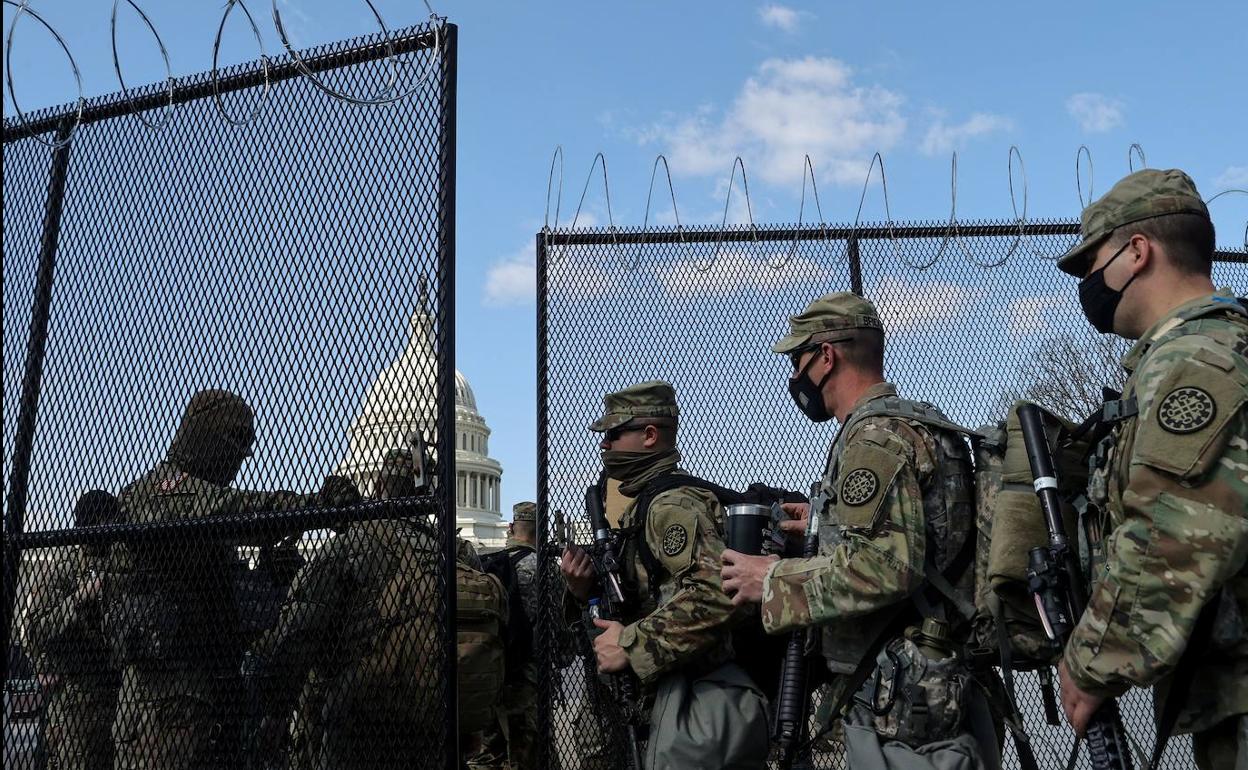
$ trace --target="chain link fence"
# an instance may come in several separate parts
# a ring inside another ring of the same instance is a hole
[[[1073,281],[1052,263],[1078,236],[1076,221],[1033,222],[845,226],[619,229],[544,232],[538,235],[538,437],[540,537],[549,540],[553,511],[564,511],[586,543],[582,494],[599,474],[597,439],[586,427],[600,412],[602,394],[641,380],[664,379],[675,384],[681,411],[680,444],[684,469],[737,490],[757,481],[801,491],[820,475],[835,425],[813,425],[794,408],[786,390],[788,360],[768,350],[787,330],[787,318],[824,293],[850,289],[875,301],[888,334],[886,373],[904,396],[935,402],[956,422],[975,427],[1002,418],[1012,399],[1024,394],[1081,417],[1099,403],[1101,385],[1119,380],[1117,357],[1127,346],[1098,336],[1082,318]],[[555,768],[625,767],[618,729],[612,742],[590,738],[613,724],[610,714],[592,714],[601,697],[589,688],[593,672],[580,661],[561,669],[553,634],[563,584],[553,566],[544,576],[552,610],[544,625],[547,677],[538,719]],[[1066,727],[1046,725],[1036,677],[1024,674],[1019,680],[1020,705],[1042,767],[1064,767],[1074,738]],[[1151,750],[1153,727],[1150,694],[1132,691],[1122,702],[1127,728],[1143,748]],[[1216,255],[1214,282],[1242,293],[1248,288],[1248,253],[1225,249]],[[845,768],[839,745],[833,741],[812,755],[815,768]],[[1190,742],[1175,740],[1165,767],[1186,768]],[[1007,746],[1007,767],[1017,766],[1012,747]]]
[[[4,764],[10,768],[203,768],[344,767],[457,768],[455,693],[454,247],[456,27],[432,23],[212,72],[95,99],[84,105],[6,120],[4,127],[3,374],[5,689]],[[326,93],[396,96],[383,106],[360,107]],[[396,481],[384,485],[378,475],[389,456]]]

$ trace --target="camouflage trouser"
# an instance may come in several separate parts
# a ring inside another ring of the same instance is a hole
[[[1192,735],[1195,760],[1200,770],[1248,770],[1248,715],[1240,715],[1224,720],[1210,729]],[[1174,747],[1167,752],[1168,759],[1176,759],[1177,751]]]
[[[48,755],[48,766],[57,770],[109,770],[113,764],[113,743],[111,735],[111,726],[117,695],[116,686],[88,686],[72,681],[62,681],[51,691],[45,712],[45,744]]]
[[[238,749],[239,737],[221,717],[225,714],[240,715],[242,703],[229,703],[228,688],[224,681],[200,671],[152,671],[129,665],[124,672],[112,729],[115,751],[114,770],[213,770],[237,767],[237,757],[228,754]]]
[[[536,770],[537,729],[536,714],[536,687],[529,683],[509,684],[504,688],[496,723],[482,731],[480,750],[467,758],[467,764],[470,770]],[[556,761],[552,760],[552,766],[557,767]]]

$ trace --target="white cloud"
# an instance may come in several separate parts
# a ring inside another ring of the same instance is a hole
[[[534,302],[536,294],[536,258],[533,245],[496,261],[488,268],[486,274],[483,301],[486,305],[503,307],[529,305]]]
[[[804,154],[809,153],[821,177],[840,183],[860,185],[867,171],[867,160],[875,150],[886,151],[898,143],[907,124],[901,113],[902,95],[880,87],[857,85],[852,70],[838,59],[809,57],[798,59],[770,59],[763,62],[754,75],[746,80],[730,108],[720,113],[707,105],[684,117],[670,116],[662,123],[637,132],[639,142],[658,144],[671,161],[673,173],[703,176],[728,173],[732,157],[740,155],[745,159],[748,173],[771,183],[793,184],[800,179]]]
[[[875,303],[887,332],[893,333],[910,331],[926,327],[933,328],[941,322],[951,321],[961,316],[964,308],[974,298],[974,293],[967,287],[952,283],[939,281],[915,282],[887,275],[874,288],[867,291],[867,296]]]
[[[617,284],[631,274],[622,260],[628,258],[620,255],[619,260],[606,264],[600,261],[590,261],[577,256],[578,247],[572,247],[566,251],[561,247],[552,247],[549,256],[551,266],[548,271],[548,291],[553,295],[558,294],[563,299],[571,301],[600,299],[606,296],[616,288]]]
[[[1050,310],[1062,306],[1065,302],[1065,298],[1060,295],[1041,295],[1024,297],[1010,303],[1008,307],[1009,321],[1009,332],[1011,336],[1019,337],[1046,331],[1049,327],[1048,319]]]
[[[1120,100],[1096,93],[1079,93],[1071,96],[1066,103],[1067,110],[1085,132],[1094,133],[1106,132],[1123,125],[1124,119],[1123,113],[1124,105]]]
[[[752,258],[739,252],[722,253],[708,266],[704,260],[683,260],[661,268],[658,276],[667,296],[685,298],[714,296],[722,298],[746,290],[762,294],[778,291],[791,285],[830,280],[830,274],[827,268],[807,259],[793,259],[779,268],[771,266],[783,262],[787,251],[759,259]]]
[[[583,247],[564,247],[551,245],[548,252],[548,291],[575,299],[591,299],[605,296],[619,279],[622,269],[617,267],[621,262],[617,260],[609,265],[583,258]],[[532,306],[536,302],[537,272],[535,247],[530,245],[493,262],[486,272],[481,304],[492,307]],[[619,260],[628,259],[627,255],[620,255]],[[582,213],[581,222],[588,216]]]
[[[961,147],[966,141],[998,131],[1009,130],[1014,126],[1008,117],[986,113],[975,113],[963,123],[950,125],[946,124],[942,118],[938,118],[934,124],[930,126],[921,144],[920,148],[923,153],[930,156],[946,154]]]
[[[759,17],[765,25],[777,28],[787,32],[793,32],[797,30],[802,14],[791,8],[776,4],[769,4],[759,8]]]
[[[1224,189],[1233,188],[1248,188],[1248,166],[1228,166],[1221,175],[1214,180],[1214,185],[1218,188],[1214,192],[1219,192]]]

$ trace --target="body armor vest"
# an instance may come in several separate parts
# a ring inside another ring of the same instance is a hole
[[[831,554],[843,539],[843,526],[835,520],[832,507],[840,488],[840,462],[845,446],[866,418],[887,417],[901,420],[916,428],[936,462],[921,487],[927,532],[927,560],[937,571],[945,573],[968,539],[975,537],[975,519],[973,468],[968,447],[960,434],[971,432],[949,420],[933,405],[885,395],[870,401],[850,416],[831,449],[820,487],[829,500],[824,511],[812,511],[810,515],[820,515],[820,554]],[[851,674],[896,614],[890,607],[851,623],[830,624],[822,627],[824,655],[830,672]],[[968,602],[973,599],[974,568],[972,563],[958,575],[946,575],[961,597]],[[943,614],[944,601],[936,600],[936,611]]]

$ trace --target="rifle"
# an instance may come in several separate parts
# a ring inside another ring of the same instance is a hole
[[[1054,463],[1039,408],[1032,404],[1022,404],[1017,410],[1034,481],[1033,485],[1042,507],[1049,533],[1049,545],[1032,548],[1029,553],[1028,582],[1047,635],[1063,648],[1086,607],[1087,597],[1076,555],[1069,543],[1064,528]],[[1116,701],[1111,699],[1104,702],[1091,718],[1086,731],[1086,740],[1093,770],[1133,770],[1128,741]]]
[[[601,482],[588,486],[585,496],[586,511],[593,535],[591,554],[600,585],[596,616],[604,620],[619,620],[625,599],[620,585],[619,574],[620,567],[617,541],[606,517]],[[643,768],[638,727],[638,698],[636,683],[630,673],[612,674],[613,687],[624,712],[632,767],[638,770]],[[591,617],[595,615],[591,604]],[[586,628],[590,633],[597,629]]]
[[[807,650],[811,629],[801,628],[791,633],[782,667],[772,738],[777,747],[777,763],[782,770],[789,770],[797,759],[808,723],[810,666]],[[817,519],[827,500],[826,492],[812,489],[808,518],[802,549],[802,558],[811,558],[818,555],[819,541]],[[773,532],[780,533],[777,522],[773,527]]]

